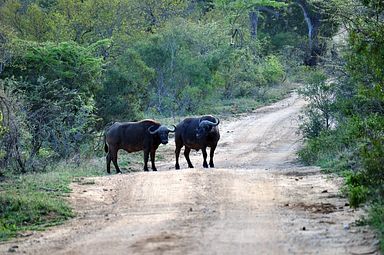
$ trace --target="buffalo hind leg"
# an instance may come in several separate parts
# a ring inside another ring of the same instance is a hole
[[[178,169],[176,170],[180,169],[179,162],[179,157],[181,149],[183,146],[183,144],[181,143],[176,143],[175,155],[176,157],[175,169]]]
[[[214,166],[213,160],[214,154],[215,148],[216,150],[216,145],[215,145],[211,147],[210,152],[210,159],[209,166],[213,168]]]
[[[110,165],[112,160],[111,159],[110,153],[109,151],[106,157],[107,169],[107,173],[110,174]]]
[[[186,147],[185,146],[184,155],[187,161],[189,169],[190,168],[194,168],[190,160],[189,156],[191,149]]]
[[[109,150],[109,155],[113,163],[116,170],[116,173],[121,173],[121,172],[118,165],[117,160],[118,150],[114,148],[113,148]]]
[[[203,166],[204,168],[208,168],[208,165],[206,160],[207,158],[207,154],[206,147],[204,147],[203,149],[202,147],[203,159]]]
[[[152,168],[153,171],[157,171],[157,168],[155,166],[155,154],[156,150],[154,149],[152,149],[150,153],[151,164]]]

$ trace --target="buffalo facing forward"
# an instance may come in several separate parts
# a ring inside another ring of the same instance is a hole
[[[122,149],[128,152],[144,151],[144,171],[148,171],[147,162],[148,164],[149,154],[151,158],[152,170],[157,171],[155,164],[155,153],[159,145],[168,143],[168,132],[175,132],[175,129],[172,130],[153,120],[145,120],[138,122],[124,122],[122,123],[116,122],[106,130],[105,137],[105,152],[108,153],[106,157],[107,167],[107,172],[110,173],[110,163],[113,162],[117,173],[121,173],[117,161],[118,150]]]
[[[199,118],[187,118],[178,124],[176,128],[175,138],[176,148],[175,152],[176,156],[176,161],[175,168],[180,170],[179,162],[179,158],[180,152],[182,147],[185,146],[184,155],[188,163],[188,168],[194,168],[190,160],[189,156],[191,149],[197,150],[201,149],[203,154],[203,167],[207,169],[208,165],[206,160],[207,156],[207,152],[205,148],[210,147],[210,157],[209,166],[214,168],[213,158],[216,147],[220,137],[218,126],[220,121],[216,118],[212,116],[203,116]]]

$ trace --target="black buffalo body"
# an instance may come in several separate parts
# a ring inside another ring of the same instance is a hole
[[[147,162],[148,164],[149,154],[151,158],[152,170],[157,171],[155,164],[155,153],[159,145],[168,143],[168,132],[175,132],[175,129],[172,130],[153,120],[144,120],[137,122],[116,122],[107,129],[105,135],[105,152],[108,153],[106,158],[107,166],[107,172],[110,173],[110,163],[113,162],[117,173],[121,172],[118,166],[117,161],[118,150],[122,149],[130,153],[131,152],[144,151],[144,171],[148,171]]]
[[[199,118],[187,118],[178,124],[176,128],[175,139],[176,148],[175,152],[176,156],[176,161],[175,168],[180,170],[179,162],[179,158],[180,152],[182,147],[185,146],[184,155],[188,163],[188,167],[193,168],[193,166],[190,160],[189,156],[191,149],[197,150],[201,149],[203,154],[203,167],[207,169],[208,165],[206,160],[207,156],[207,152],[205,148],[210,147],[210,157],[209,166],[214,168],[213,158],[215,149],[220,138],[219,129],[218,130],[219,119],[212,116],[203,116]]]

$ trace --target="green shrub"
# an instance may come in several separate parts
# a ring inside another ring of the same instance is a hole
[[[332,122],[332,117],[335,110],[334,105],[335,88],[335,84],[327,82],[327,76],[323,71],[319,70],[308,70],[308,74],[304,84],[303,88],[299,89],[299,94],[303,96],[308,102],[308,104],[305,108],[303,112],[304,116],[305,116],[303,124],[301,124],[300,129],[302,133],[305,138],[312,138],[316,137],[324,130],[330,130]]]
[[[378,202],[373,204],[369,212],[369,216],[368,223],[373,226],[375,227],[379,236],[378,237],[380,241],[380,247],[381,251],[384,251],[384,206],[383,202]]]

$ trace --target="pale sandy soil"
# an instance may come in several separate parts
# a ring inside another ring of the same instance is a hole
[[[140,172],[92,178],[95,183],[86,185],[78,183],[72,185],[73,191],[70,200],[78,216],[65,224],[42,232],[33,232],[29,237],[22,237],[0,245],[0,253],[6,254],[12,246],[17,254],[210,254],[377,254],[377,243],[372,232],[366,227],[357,226],[355,222],[364,213],[362,209],[354,210],[346,205],[347,200],[341,197],[339,191],[341,179],[320,173],[318,168],[301,166],[296,160],[295,154],[301,143],[297,133],[297,117],[304,102],[294,94],[290,97],[270,106],[259,109],[252,113],[223,121],[220,125],[221,137],[215,157],[215,169],[203,169],[201,152],[192,153],[191,159],[196,168],[188,169],[182,153],[181,170],[174,170],[174,143],[161,147],[159,152],[165,159],[157,163],[158,172]],[[85,179],[83,184],[91,182]]]

